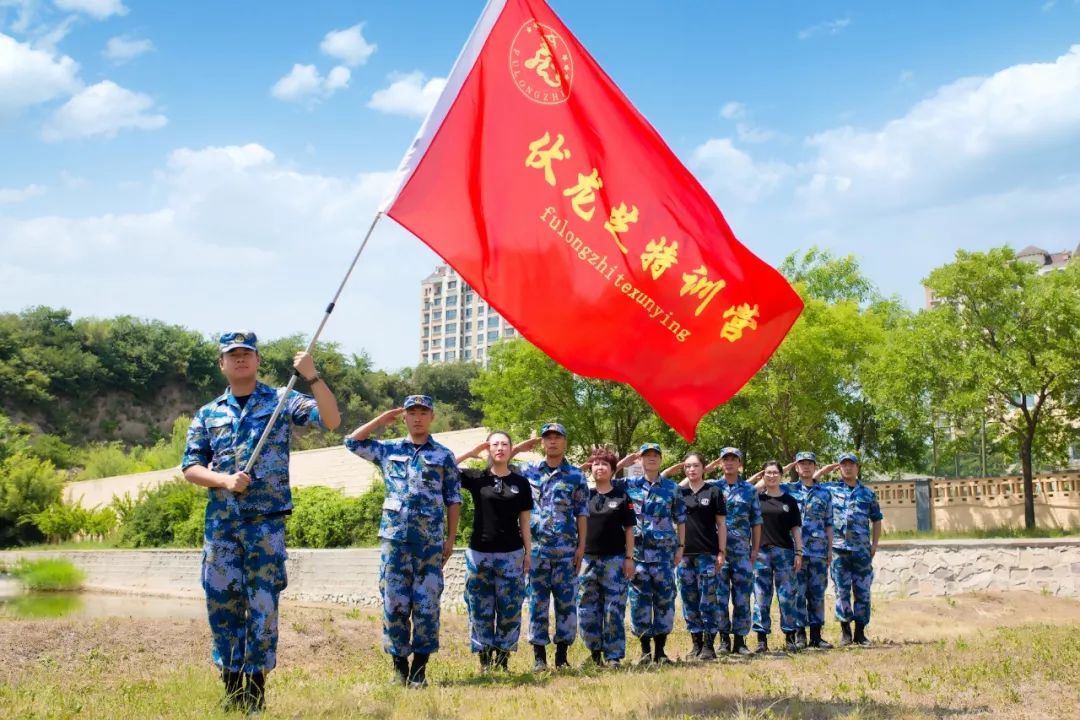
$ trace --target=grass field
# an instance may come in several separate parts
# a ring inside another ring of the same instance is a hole
[[[779,652],[746,660],[727,659],[706,665],[685,663],[660,670],[579,670],[538,676],[525,671],[531,660],[527,645],[511,659],[511,674],[480,676],[467,646],[467,623],[462,615],[444,614],[443,651],[434,657],[429,674],[434,686],[420,692],[391,686],[389,663],[379,648],[380,624],[375,609],[283,605],[281,620],[280,667],[268,680],[268,718],[521,718],[551,720],[573,718],[932,718],[1080,718],[1080,602],[1028,593],[1008,593],[877,602],[870,636],[877,642],[872,648],[803,652],[791,657]],[[94,619],[90,620],[0,620],[0,718],[218,718],[219,682],[208,661],[209,633],[203,620]],[[687,651],[689,639],[678,631],[671,644],[676,655]],[[570,655],[576,667],[584,661],[585,649],[576,642]],[[826,626],[835,642],[836,624]]]

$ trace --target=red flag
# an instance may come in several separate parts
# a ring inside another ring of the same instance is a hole
[[[543,0],[490,0],[448,79],[447,85],[403,162],[396,185],[383,206],[387,214],[430,246],[529,340],[569,370],[582,375],[625,382],[633,386],[676,431],[692,442],[699,418],[734,395],[770,357],[800,313],[803,303],[782,276],[739,243],[712,199]]]

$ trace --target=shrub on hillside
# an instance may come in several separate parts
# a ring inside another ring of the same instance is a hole
[[[316,548],[345,547],[353,544],[355,534],[362,524],[361,498],[345,496],[340,490],[316,486],[293,489],[293,511],[286,524],[286,541],[290,546]]]
[[[46,537],[31,523],[19,523],[22,518],[42,511],[60,500],[62,491],[62,477],[51,462],[19,453],[9,456],[0,463],[0,547],[41,542]]]
[[[160,547],[198,545],[198,539],[192,542],[190,527],[193,515],[198,515],[201,528],[201,517],[200,508],[206,508],[207,491],[184,480],[177,479],[162,484],[151,490],[142,490],[135,504],[126,510],[121,530],[121,544],[132,547]]]

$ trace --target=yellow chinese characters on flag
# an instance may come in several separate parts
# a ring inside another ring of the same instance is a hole
[[[384,206],[389,215],[433,248],[530,341],[574,373],[629,383],[682,435],[692,439],[699,417],[731,397],[771,355],[801,311],[802,303],[785,280],[738,241],[715,203],[543,0],[490,0],[449,78],[445,91],[422,128]]]

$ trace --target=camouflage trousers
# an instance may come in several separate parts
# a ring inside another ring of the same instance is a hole
[[[838,620],[844,622],[854,621],[864,625],[869,625],[871,614],[871,587],[873,579],[873,571],[872,560],[868,551],[864,550],[853,551],[834,549],[831,570],[836,597],[835,615]]]
[[[781,629],[786,633],[793,632],[801,628],[801,619],[797,607],[794,562],[794,550],[775,546],[760,549],[755,565],[754,584],[753,632],[771,632],[771,610],[774,588],[778,597],[780,609]]]
[[[720,626],[720,608],[718,600],[718,581],[715,556],[708,554],[692,554],[684,557],[678,569],[678,581],[684,617],[689,633],[718,633]]]
[[[824,600],[828,577],[828,567],[826,558],[808,557],[804,556],[800,570],[795,576],[797,609],[800,627],[815,627],[824,625]]]
[[[213,643],[212,658],[216,665],[232,672],[268,672],[276,667],[276,650],[278,638],[278,604],[280,592],[287,586],[285,535],[285,517],[247,520],[207,520],[204,531],[204,547],[201,574]]]
[[[675,571],[673,564],[669,562],[635,562],[635,574],[629,584],[629,597],[632,633],[639,637],[653,637],[671,632],[674,624],[674,609],[676,592]]]
[[[554,642],[571,644],[577,632],[577,618],[575,602],[578,584],[573,556],[558,558],[545,558],[533,553],[528,589],[530,616],[528,638],[530,643],[536,645],[546,645],[550,643],[549,624],[549,613],[552,596],[554,600],[556,628]]]
[[[748,553],[743,555],[727,555],[718,577],[718,602],[720,610],[719,629],[720,633],[730,633],[742,636],[749,634],[751,626],[751,593],[753,586],[753,567]]]
[[[525,580],[522,567],[524,549],[510,552],[480,552],[469,548],[465,554],[466,566],[465,597],[470,623],[470,642],[472,651],[477,652],[492,648],[509,651],[516,650],[520,633],[522,606],[525,590]]]
[[[406,657],[413,653],[430,654],[439,650],[440,600],[443,588],[442,543],[421,544],[382,539],[381,544],[380,567],[380,590],[383,602],[383,647],[385,652],[398,657]]]
[[[601,650],[608,661],[625,658],[625,615],[628,587],[623,571],[623,555],[599,556],[584,557],[579,584],[577,606],[580,634],[584,643],[589,650]]]

